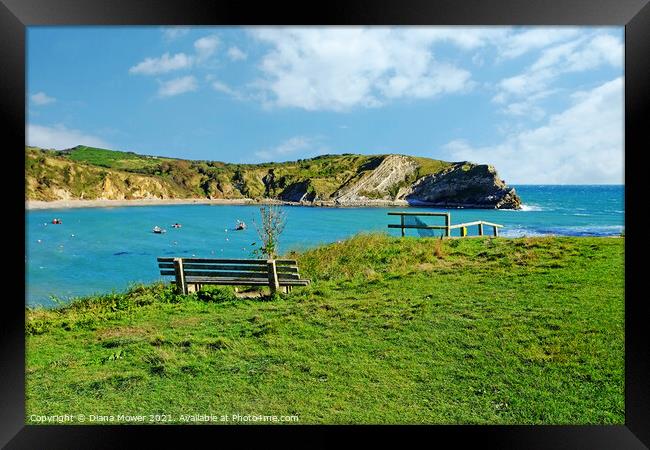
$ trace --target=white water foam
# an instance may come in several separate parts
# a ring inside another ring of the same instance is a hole
[[[547,209],[537,205],[528,205],[522,204],[521,206],[521,210],[524,211],[543,211]]]
[[[515,237],[529,237],[552,236],[615,236],[624,232],[624,227],[617,225],[606,225],[604,226],[579,226],[553,227],[546,229],[534,229],[522,227],[508,228],[500,232],[500,236],[512,238]]]
[[[551,236],[555,234],[551,233],[543,233],[528,229],[516,228],[514,229],[508,229],[503,231],[499,233],[500,236],[513,238],[518,237],[530,237]]]
[[[521,204],[521,209],[517,210],[510,210],[513,211],[522,211],[526,212],[537,211],[542,211],[546,209],[542,207],[537,205],[531,205]]]

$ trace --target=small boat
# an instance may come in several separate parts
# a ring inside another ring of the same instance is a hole
[[[179,223],[175,223],[171,226],[174,228],[180,228],[183,226]]]
[[[62,224],[62,223],[61,219],[55,218],[54,218],[51,223],[54,224]]]
[[[159,234],[166,233],[166,230],[161,228],[157,226],[155,226],[152,231],[153,231],[153,233]]]
[[[237,226],[236,224],[235,230],[245,230],[246,228],[246,224],[242,221],[237,220]]]

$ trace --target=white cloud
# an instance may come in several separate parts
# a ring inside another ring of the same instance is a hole
[[[158,93],[159,96],[164,97],[168,97],[177,95],[188,92],[195,91],[198,89],[197,79],[193,76],[186,76],[177,78],[161,83]]]
[[[623,183],[624,142],[623,137],[623,78],[619,77],[588,91],[576,93],[572,96],[573,104],[563,112],[550,116],[545,125],[537,128],[515,132],[507,136],[503,142],[494,146],[474,147],[462,140],[452,141],[445,148],[452,160],[466,160],[494,164],[506,181],[513,184],[574,184]]]
[[[219,92],[222,92],[227,94],[231,94],[231,95],[235,93],[229,86],[224,83],[218,81],[214,81],[212,84],[213,89]]]
[[[524,100],[525,101],[511,103],[505,107],[503,111],[509,115],[526,117],[530,118],[534,120],[539,120],[543,118],[546,114],[544,110],[540,107],[536,105],[532,102]]]
[[[578,35],[580,31],[576,28],[556,28],[544,27],[542,28],[535,28],[520,32],[511,32],[497,45],[500,49],[499,56],[504,59],[515,58],[533,50],[537,50],[556,43],[572,38]]]
[[[233,46],[228,49],[227,53],[230,59],[234,61],[243,60],[247,59],[247,54],[242,51],[242,50],[235,46]]]
[[[186,35],[190,32],[190,28],[186,27],[176,26],[170,27],[164,27],[162,30],[164,39],[168,41],[172,41],[177,39]]]
[[[211,85],[214,90],[228,95],[238,100],[244,99],[244,96],[239,92],[233,89],[226,84],[217,80],[212,82]]]
[[[79,130],[69,129],[63,125],[59,124],[52,126],[45,126],[32,124],[28,124],[26,128],[26,138],[28,146],[34,146],[49,149],[55,149],[59,150],[64,149],[71,148],[78,145],[83,145],[104,148],[110,148],[110,145],[100,138],[83,132]]]
[[[612,35],[600,34],[592,37],[580,37],[572,41],[553,46],[542,51],[541,55],[530,67],[520,74],[503,79],[498,85],[499,91],[492,99],[498,103],[503,103],[514,97],[527,97],[548,89],[549,85],[557,79],[561,74],[590,70],[603,65],[609,65],[615,67],[622,67],[623,61],[623,43]]]
[[[450,60],[442,60],[437,45],[446,44],[464,52],[474,52],[471,62],[476,66],[495,64],[533,52],[543,52],[537,62],[524,72],[502,80],[494,97],[495,101],[505,103],[515,96],[525,96],[548,90],[550,84],[562,73],[588,70],[603,64],[618,66],[622,63],[622,44],[619,39],[602,32],[598,34],[586,32],[577,27],[537,27],[530,29],[495,27],[476,28],[472,27],[324,27],[316,28],[252,28],[248,30],[253,38],[269,47],[259,66],[263,76],[251,85],[259,89],[266,106],[295,107],[310,110],[326,110],[341,111],[359,107],[375,107],[399,98],[431,99],[442,95],[467,92],[475,86],[469,71]],[[537,105],[515,104],[504,107],[506,113],[523,114],[524,106],[538,118],[544,113]]]
[[[400,28],[346,28],[254,28],[249,31],[254,38],[271,46],[270,51],[264,56],[260,65],[264,77],[255,84],[270,96],[269,104],[282,107],[296,107],[308,110],[346,110],[357,106],[374,107],[394,98],[431,98],[444,94],[462,92],[471,88],[470,73],[447,62],[435,60],[431,47],[434,42],[449,41],[463,48],[473,48],[483,44],[484,37],[490,34],[490,30],[461,33],[454,29],[421,28],[404,30]]]
[[[133,74],[154,75],[187,68],[191,67],[193,63],[193,58],[183,53],[178,53],[172,56],[168,53],[164,53],[160,58],[148,58],[129,69],[129,72]]]
[[[497,60],[512,59],[523,55],[531,51],[538,50],[552,44],[564,41],[580,34],[580,29],[575,27],[533,27],[522,30],[518,28],[504,27],[467,27],[463,26],[445,27],[414,27],[408,29],[409,41],[433,44],[438,43],[448,43],[456,46],[463,50],[474,50],[494,45],[497,51]]]
[[[219,38],[215,35],[209,35],[211,36],[206,36],[199,39],[194,42],[194,46],[197,56],[198,60],[204,60],[212,56],[218,47],[220,42]]]
[[[430,45],[440,43],[448,43],[456,46],[464,50],[474,50],[503,40],[508,38],[510,30],[504,27],[487,27],[481,28],[475,27],[455,26],[449,27],[433,26],[431,27],[410,27],[405,30],[393,29],[403,34],[403,37],[408,44],[419,45]]]
[[[316,141],[312,138],[301,136],[295,136],[270,149],[266,149],[255,152],[255,156],[263,160],[274,161],[284,159],[299,152],[313,151],[318,148]]]
[[[56,99],[47,95],[47,94],[41,91],[35,94],[31,95],[31,101],[36,105],[46,105],[52,103],[56,101]]]
[[[194,42],[195,55],[189,55],[185,53],[178,53],[171,56],[168,51],[159,57],[149,57],[129,69],[129,72],[133,74],[154,75],[161,74],[183,69],[188,69],[195,65],[195,63],[204,61],[212,55],[216,50],[219,44],[219,38],[215,35],[210,35],[200,38]],[[175,32],[179,32],[177,29],[171,29]]]
[[[177,53],[172,56],[167,52],[158,58],[148,58],[129,69],[129,72],[133,74],[154,75],[162,74],[183,69],[189,69],[193,67],[202,65],[210,56],[214,54],[220,43],[219,38],[215,35],[210,35],[197,39],[193,44],[195,52],[194,56],[183,53]],[[158,81],[160,85],[158,92],[159,97],[169,97],[192,91],[196,91],[198,88],[197,79],[193,76],[185,76],[162,82]],[[184,29],[174,29],[164,30],[171,37],[185,34]]]
[[[538,105],[539,101],[561,91],[560,89],[546,89],[524,97],[505,105],[500,111],[511,116],[517,116],[538,121],[546,116],[546,111]],[[501,93],[493,98],[494,103],[504,103],[508,96],[504,93]]]
[[[256,99],[262,102],[264,107],[290,107],[314,110],[346,111],[358,107],[377,107],[398,99],[433,99],[440,96],[468,92],[476,86],[470,71],[458,64],[457,52],[470,52],[466,61],[469,67],[491,65],[535,51],[543,52],[536,62],[524,72],[501,80],[492,99],[504,104],[503,113],[525,116],[527,110],[539,119],[544,114],[540,107],[529,101],[513,100],[543,91],[562,73],[588,69],[603,64],[618,65],[622,60],[622,45],[617,38],[604,34],[586,34],[577,27],[543,27],[527,28],[451,26],[447,27],[254,27],[248,29],[249,35],[268,48],[258,64],[261,76],[247,83],[245,95],[237,94],[221,82],[213,88],[238,98]],[[218,49],[222,42],[215,33],[194,40],[192,53],[165,54],[158,58],[148,58],[129,69],[131,73],[153,75],[202,66]],[[236,46],[230,46],[224,54],[233,61],[247,60],[248,55]],[[163,28],[164,36],[175,38],[186,34],[190,29],[183,27]],[[444,52],[439,48],[443,43],[447,46]]]

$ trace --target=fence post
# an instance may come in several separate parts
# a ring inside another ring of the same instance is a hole
[[[499,233],[498,232],[498,228],[497,226],[493,226],[493,235],[496,237],[498,237]]]
[[[182,294],[187,295],[188,293],[187,285],[185,281],[185,277],[184,272],[182,258],[174,258],[173,263],[174,261],[174,267],[176,279],[177,288],[179,289]]]
[[[445,236],[448,237],[450,236],[450,213],[446,213],[445,216]]]
[[[463,226],[462,228],[461,226],[461,237],[466,237],[467,235],[467,227]]]
[[[483,223],[479,223],[478,226],[478,234],[479,236],[483,236]]]
[[[404,221],[404,215],[400,215],[401,223],[401,236],[403,237],[405,236]]]
[[[268,277],[270,290],[273,295],[279,288],[279,283],[277,275],[276,267],[276,263],[274,259],[272,260],[267,260]]]

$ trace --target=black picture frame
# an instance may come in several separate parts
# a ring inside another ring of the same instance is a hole
[[[639,220],[645,178],[637,158],[649,150],[647,129],[650,121],[650,6],[647,0],[358,0],[338,0],[315,4],[308,2],[286,4],[284,8],[274,2],[251,4],[247,2],[199,0],[0,0],[0,115],[6,147],[3,156],[7,164],[5,173],[19,178],[25,139],[25,73],[26,27],[40,25],[316,25],[583,25],[601,26],[612,25],[625,26],[625,203],[634,207],[625,209],[626,244],[625,253],[625,426],[445,426],[347,427],[345,431],[364,431],[376,437],[397,439],[404,444],[405,433],[418,433],[428,444],[451,438],[455,445],[470,444],[501,448],[579,448],[600,449],[647,448],[650,444],[650,403],[649,356],[646,295],[642,294],[644,266],[634,264],[644,253],[642,225]],[[286,431],[302,433],[301,445],[323,442],[322,438],[340,436],[341,427],[318,426],[288,427],[72,426],[47,426],[25,425],[25,372],[24,305],[17,301],[18,295],[8,294],[9,285],[20,285],[11,271],[4,284],[7,290],[2,307],[5,322],[0,331],[1,364],[0,397],[0,444],[9,448],[118,448],[137,446],[135,438],[147,437],[150,446],[155,442],[171,443],[180,438],[188,445],[188,439],[208,438],[210,444],[221,444],[224,436],[235,434],[239,440],[253,429],[286,440]],[[11,189],[4,206],[23,219],[11,222],[12,236],[24,236],[24,200],[18,189],[25,182],[3,178]],[[25,277],[24,266],[16,264],[23,256],[12,254],[7,267]],[[25,254],[24,240],[18,243],[16,253]]]

